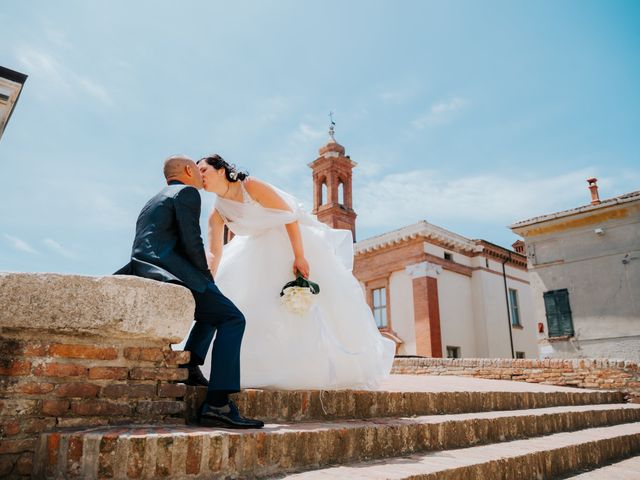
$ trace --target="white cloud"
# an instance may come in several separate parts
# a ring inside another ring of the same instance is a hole
[[[397,82],[393,85],[388,85],[379,90],[378,97],[384,104],[391,105],[403,105],[415,99],[424,91],[425,85],[421,79],[408,77],[403,76],[401,79],[397,79]]]
[[[74,95],[79,91],[97,100],[104,105],[112,106],[114,102],[106,89],[96,81],[75,72],[62,64],[52,55],[44,51],[28,46],[23,46],[16,49],[16,58],[30,77],[30,82],[38,82],[42,91],[50,92],[52,86],[55,90],[56,97],[62,92],[66,95]]]
[[[447,102],[441,102],[432,106],[431,110],[433,114],[437,115],[441,115],[446,113],[460,109],[467,105],[467,101],[463,98],[455,97],[451,101]]]
[[[400,105],[405,103],[413,96],[412,92],[400,90],[388,90],[390,91],[385,91],[379,94],[379,96],[383,103],[387,104],[396,105]]]
[[[16,250],[26,253],[33,254],[39,254],[39,252],[32,248],[28,243],[21,239],[6,233],[1,234],[7,242]]]
[[[315,129],[309,125],[305,123],[301,123],[293,135],[295,137],[299,140],[303,142],[307,142],[312,140],[316,140],[320,139],[326,135],[326,132],[321,130]]]
[[[73,259],[77,258],[76,254],[70,250],[64,247],[58,242],[50,238],[46,238],[41,241],[45,246],[54,252],[66,258]]]
[[[412,125],[414,128],[419,130],[429,126],[441,125],[449,123],[454,119],[457,112],[467,107],[469,103],[466,99],[459,97],[455,97],[448,101],[441,101],[431,106],[426,113],[413,120]]]
[[[86,93],[102,102],[103,103],[110,106],[113,105],[113,101],[107,91],[99,84],[93,81],[86,78],[80,77],[75,77],[78,84]]]
[[[596,173],[592,167],[551,177],[531,177],[498,173],[452,178],[445,178],[438,172],[427,170],[418,170],[388,175],[374,180],[365,181],[355,185],[355,208],[358,214],[358,225],[367,228],[381,228],[388,229],[410,224],[423,219],[437,223],[459,222],[463,221],[492,224],[502,227],[524,219],[590,203],[585,180]],[[602,184],[616,183],[619,179],[603,178]]]
[[[53,57],[45,53],[30,47],[23,47],[18,49],[16,55],[19,62],[30,75],[38,75],[46,77],[50,81],[57,83],[63,83],[62,72],[61,66],[59,64]]]

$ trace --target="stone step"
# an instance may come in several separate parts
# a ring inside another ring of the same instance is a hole
[[[623,392],[590,390],[507,381],[441,376],[437,377],[404,375],[393,375],[381,386],[385,390],[367,391],[298,391],[246,390],[234,396],[243,414],[273,422],[314,421],[360,418],[371,418],[464,413],[500,410],[517,410],[558,406],[621,403],[625,401]],[[206,389],[190,387],[186,396],[187,418],[193,421],[198,406],[206,396]]]
[[[560,433],[535,438],[403,457],[322,469],[277,477],[300,480],[332,479],[389,480],[418,480],[527,479],[550,480],[576,470],[595,466],[640,452],[640,423],[635,423]],[[570,478],[607,480],[640,479],[637,458],[620,463],[620,469],[616,471],[616,466],[605,467],[586,474]],[[601,475],[587,476],[597,472],[607,472]]]
[[[567,406],[538,409],[379,419],[334,421],[321,423],[269,424],[262,430],[237,431],[193,426],[163,428],[155,426],[145,427],[97,428],[80,431],[54,432],[43,434],[36,445],[35,478],[65,478],[74,476],[85,479],[106,478],[154,478],[169,476],[173,478],[260,477],[325,466],[412,454],[420,451],[448,449],[587,428],[640,421],[640,404]]]
[[[640,456],[636,456],[634,457],[583,473],[568,477],[565,478],[568,480],[640,480]]]

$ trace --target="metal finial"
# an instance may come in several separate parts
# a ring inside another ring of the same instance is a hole
[[[335,132],[335,125],[336,125],[333,119],[333,113],[331,110],[329,113],[330,120],[329,135],[332,141],[333,140],[335,143],[335,136],[334,138]]]

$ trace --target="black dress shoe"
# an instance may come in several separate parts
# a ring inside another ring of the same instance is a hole
[[[239,429],[255,429],[264,427],[264,422],[258,420],[245,418],[240,415],[236,405],[232,400],[228,404],[221,407],[215,407],[205,402],[202,405],[198,413],[198,424],[205,426]]]
[[[203,386],[207,387],[209,383],[200,370],[199,366],[195,365],[183,365],[182,368],[187,368],[189,373],[188,378],[183,382],[187,385],[194,386]]]

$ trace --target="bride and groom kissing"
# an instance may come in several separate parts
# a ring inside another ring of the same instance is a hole
[[[394,343],[380,335],[359,283],[352,274],[353,244],[351,231],[331,229],[306,212],[293,196],[234,167],[215,153],[196,162],[185,156],[172,156],[164,161],[165,187],[147,202],[138,217],[130,262],[115,274],[134,275],[184,286],[190,290],[195,300],[194,324],[182,348],[190,353],[188,384],[207,386],[207,395],[198,412],[198,423],[204,426],[231,428],[262,428],[263,421],[243,417],[229,395],[245,388],[293,390],[308,389],[372,388],[389,374],[395,349]],[[313,305],[304,312],[287,309],[280,298],[281,287],[295,276],[313,279],[323,287]],[[202,189],[217,196],[208,218],[208,249],[204,246],[200,226],[201,198],[198,191]],[[235,236],[224,246],[225,225]]]

